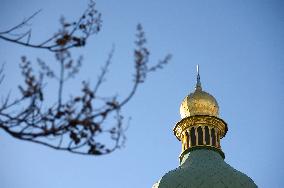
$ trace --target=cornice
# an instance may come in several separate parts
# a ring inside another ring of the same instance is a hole
[[[217,128],[219,131],[220,138],[223,138],[226,134],[228,129],[227,126],[226,122],[219,118],[215,116],[203,115],[193,115],[195,116],[191,116],[184,118],[178,122],[175,126],[173,130],[174,134],[177,138],[177,139],[181,141],[181,136],[184,131],[192,127],[197,126],[207,126]]]

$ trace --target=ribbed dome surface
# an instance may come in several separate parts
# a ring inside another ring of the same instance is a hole
[[[192,151],[185,156],[183,161],[181,162],[181,166],[176,169],[169,172],[162,177],[160,181],[153,185],[153,188],[257,188],[256,184],[246,175],[238,171],[232,167],[224,161],[220,154],[215,151],[206,149],[201,149]]]

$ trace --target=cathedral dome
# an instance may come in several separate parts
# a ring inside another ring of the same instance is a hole
[[[206,92],[202,90],[201,84],[200,80],[199,69],[198,70],[197,81],[195,89],[195,91],[186,96],[182,102],[180,108],[180,112],[181,118],[185,118],[190,116],[199,115],[206,115],[218,117],[219,113],[219,108],[218,104],[216,100],[213,96]]]
[[[199,149],[186,154],[186,155],[180,166],[164,175],[152,188],[229,188],[257,188],[257,185],[253,181],[253,180],[243,173],[235,169],[225,162],[219,153],[212,150],[203,149]]]
[[[180,166],[174,170],[172,170],[164,175],[158,182],[154,184],[152,188],[257,188],[257,186],[250,177],[232,167],[224,161],[225,155],[221,148],[221,140],[225,135],[228,129],[226,122],[218,117],[219,113],[219,107],[215,98],[208,93],[202,90],[199,72],[199,68],[197,65],[197,81],[195,91],[186,96],[182,102],[180,109],[181,120],[177,122],[173,130],[174,134],[181,143],[182,145],[182,151],[179,158],[180,160]]]
[[[199,88],[197,87],[195,91],[192,93],[186,96],[182,102],[180,108],[180,112],[181,118],[183,118],[196,115],[207,115],[214,116],[218,117],[219,113],[219,108],[218,104],[216,100],[213,96],[208,93],[204,91],[202,91],[201,87]]]

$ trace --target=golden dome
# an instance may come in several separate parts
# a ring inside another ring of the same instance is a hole
[[[196,87],[194,92],[186,96],[182,102],[180,108],[180,112],[181,118],[183,118],[196,115],[206,115],[218,117],[219,113],[219,108],[218,104],[216,100],[213,96],[208,93],[204,91],[202,91],[202,89],[200,81],[199,71],[198,69],[197,82]]]

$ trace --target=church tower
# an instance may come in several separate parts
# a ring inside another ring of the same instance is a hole
[[[180,114],[182,119],[176,124],[173,130],[174,134],[181,143],[182,147],[182,151],[179,158],[180,160],[180,166],[174,170],[167,173],[155,184],[154,183],[153,188],[254,188],[258,186],[246,175],[236,170],[224,161],[225,156],[221,148],[220,140],[226,135],[228,129],[226,122],[219,117],[219,107],[215,98],[208,93],[202,90],[199,72],[199,68],[197,65],[197,81],[195,91],[186,96],[182,102],[180,108]]]

